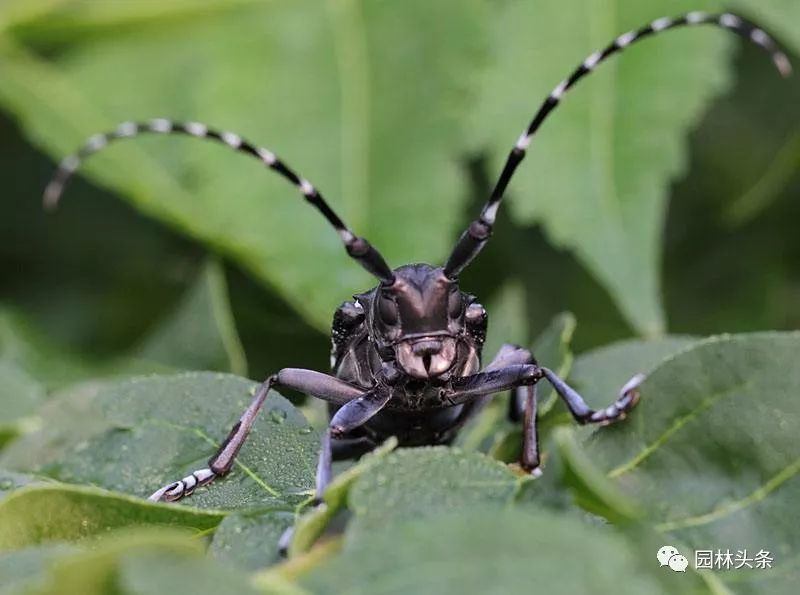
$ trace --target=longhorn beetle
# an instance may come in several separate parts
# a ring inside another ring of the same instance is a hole
[[[145,133],[176,133],[212,139],[253,157],[295,185],[306,200],[319,210],[340,236],[348,254],[377,279],[378,285],[342,304],[335,312],[332,327],[332,375],[304,369],[284,368],[263,381],[253,400],[205,467],[154,492],[150,500],[176,501],[229,472],[271,388],[284,387],[328,401],[332,419],[323,435],[316,475],[316,494],[318,501],[331,479],[331,459],[351,457],[367,452],[389,436],[396,436],[401,446],[448,444],[462,426],[497,392],[512,390],[511,416],[523,422],[523,443],[520,466],[534,475],[539,474],[540,456],[537,435],[536,384],[544,378],[552,385],[578,423],[606,424],[623,419],[639,400],[640,374],[623,386],[619,398],[604,410],[591,410],[580,395],[549,369],[538,364],[530,350],[506,344],[489,364],[481,370],[481,354],[487,327],[485,307],[459,288],[458,276],[488,242],[504,192],[539,127],[572,87],[607,58],[647,36],[684,25],[711,24],[733,31],[767,51],[782,76],[792,72],[788,58],[764,30],[736,14],[694,12],[675,18],[660,18],[637,30],[624,33],[586,59],[549,94],[515,144],[483,210],[459,238],[444,266],[412,263],[392,270],[375,247],[347,227],[314,186],[287,166],[271,151],[251,144],[232,132],[218,132],[198,122],[179,123],[162,118],[143,123],[125,122],[111,132],[92,136],[77,153],[63,160],[44,194],[45,206],[56,206],[68,178],[77,170],[83,159],[115,140]],[[285,547],[292,532],[288,531],[281,542]]]

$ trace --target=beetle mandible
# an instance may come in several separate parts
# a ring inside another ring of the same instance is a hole
[[[459,286],[459,275],[489,241],[504,192],[539,127],[572,87],[608,57],[650,35],[681,26],[708,24],[731,30],[767,51],[783,76],[792,72],[789,60],[769,35],[755,24],[733,13],[711,14],[694,12],[678,17],[657,19],[637,30],[624,33],[586,59],[549,94],[515,144],[484,208],[458,240],[444,266],[413,264],[393,269],[367,240],[354,234],[310,182],[298,175],[269,150],[255,146],[232,132],[218,132],[198,122],[181,123],[159,118],[144,123],[124,122],[111,132],[90,137],[78,152],[63,160],[44,194],[45,206],[56,206],[68,178],[77,170],[83,159],[115,140],[145,133],[177,133],[216,141],[255,158],[296,186],[306,201],[316,207],[337,232],[349,255],[377,279],[378,285],[341,305],[335,312],[332,327],[332,375],[306,369],[284,368],[263,381],[253,400],[205,468],[155,491],[150,500],[176,501],[229,472],[271,388],[288,388],[328,401],[331,419],[323,435],[316,476],[316,495],[319,500],[331,478],[332,459],[357,456],[395,435],[404,446],[447,444],[496,392],[512,391],[511,415],[523,423],[523,443],[520,466],[529,473],[538,474],[541,461],[537,437],[536,387],[539,380],[548,380],[578,423],[606,424],[623,419],[639,400],[638,386],[644,378],[638,374],[622,388],[619,398],[603,410],[593,411],[580,395],[549,369],[538,364],[530,350],[506,344],[489,364],[481,370],[481,353],[488,323],[485,308]]]

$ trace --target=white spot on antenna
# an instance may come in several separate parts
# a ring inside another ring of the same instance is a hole
[[[567,86],[567,81],[562,81],[551,93],[551,97],[558,100],[561,98],[565,91]]]
[[[637,35],[635,31],[630,31],[623,34],[618,37],[615,42],[618,47],[623,48],[629,45],[632,41],[636,39]]]
[[[525,150],[529,146],[531,141],[531,137],[526,130],[520,135],[516,143],[516,147],[521,150]]]
[[[792,72],[792,67],[791,63],[786,55],[783,52],[777,51],[772,54],[773,60],[781,75],[785,78],[790,76]]]
[[[686,22],[689,24],[698,24],[703,22],[706,18],[706,13],[699,11],[695,11],[687,14],[686,17]]]
[[[228,132],[224,132],[221,134],[221,138],[225,144],[237,150],[241,145],[242,141],[241,137],[234,133]]]
[[[735,15],[729,13],[725,13],[720,16],[719,21],[720,25],[730,28],[738,28],[741,24],[741,19]]]
[[[187,132],[192,135],[198,137],[205,137],[208,131],[207,127],[203,124],[198,122],[189,122],[184,125]]]
[[[172,129],[172,124],[169,120],[161,118],[150,120],[149,129],[154,132],[163,133],[169,133]]]
[[[257,152],[259,156],[266,164],[271,166],[276,163],[277,159],[276,155],[270,151],[266,149],[262,148],[258,148]]]
[[[315,190],[312,184],[305,179],[301,179],[300,184],[300,189],[303,194],[308,197],[314,195]]]
[[[85,145],[86,149],[93,152],[98,151],[107,145],[107,137],[103,134],[96,134],[91,137],[86,141]]]
[[[115,135],[119,137],[129,137],[135,135],[137,131],[137,125],[133,122],[123,122],[117,127],[115,131]]]
[[[481,218],[488,223],[493,225],[495,222],[499,205],[499,201],[490,204],[483,210]]]
[[[80,158],[75,155],[71,155],[62,160],[59,166],[60,169],[70,174],[74,173],[79,167],[81,163]]]
[[[587,58],[583,63],[584,68],[588,70],[592,70],[597,64],[600,60],[603,52],[596,51]]]
[[[61,183],[55,181],[48,184],[43,195],[43,202],[46,209],[53,209],[57,206],[63,187]]]
[[[348,244],[354,240],[355,236],[346,228],[341,229],[337,230],[340,237],[345,244]]]
[[[672,25],[673,21],[670,17],[663,17],[653,21],[650,26],[656,32],[662,31]]]
[[[753,42],[763,46],[767,45],[769,43],[770,39],[766,33],[760,29],[756,28],[751,31],[750,36]]]

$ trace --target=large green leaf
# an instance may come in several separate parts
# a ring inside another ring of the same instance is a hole
[[[376,467],[384,461],[381,460],[397,446],[397,439],[391,438],[374,450],[363,457],[359,462],[340,473],[333,479],[326,489],[322,499],[322,505],[313,507],[310,512],[297,520],[289,550],[291,556],[308,550],[320,536],[333,518],[348,505],[352,485],[366,472]]]
[[[51,484],[40,486],[33,486],[15,491],[0,502],[0,551],[18,549],[53,541],[75,541],[92,536],[101,536],[114,529],[145,524],[170,525],[203,531],[215,528],[222,521],[223,514],[189,509],[181,506],[166,506],[94,488]]]
[[[42,412],[43,428],[13,443],[2,455],[0,465],[13,469],[31,471],[67,482],[89,484],[144,497],[160,487],[204,466],[250,401],[257,385],[247,380],[224,374],[186,373],[181,375],[147,377],[76,391],[54,400]],[[198,491],[184,502],[193,506],[225,510],[237,509],[282,508],[290,512],[313,491],[318,436],[289,402],[272,392],[230,476]]]
[[[445,447],[429,447],[413,449],[402,449],[388,455],[381,463],[366,470],[354,483],[349,494],[349,505],[356,517],[348,535],[351,541],[357,541],[365,535],[388,523],[400,523],[424,516],[436,516],[452,509],[494,505],[501,508],[510,504],[514,499],[522,483],[530,478],[514,474],[507,466],[478,453],[471,453]]]
[[[751,558],[762,549],[770,552],[774,561],[772,570],[742,569],[725,570],[721,577],[739,592],[795,593],[799,570],[797,552],[800,545],[796,524],[800,494],[800,443],[797,439],[797,428],[800,423],[800,372],[796,365],[800,352],[800,333],[763,333],[750,335],[724,336],[703,341],[665,361],[652,373],[642,387],[642,401],[627,422],[592,433],[585,444],[588,457],[611,477],[622,491],[636,498],[659,530],[697,550],[747,551]]]
[[[509,208],[519,220],[543,222],[552,241],[571,250],[612,295],[625,316],[640,333],[652,335],[664,329],[659,283],[660,243],[669,183],[686,169],[686,138],[713,96],[725,88],[728,80],[728,51],[736,41],[728,32],[704,30],[671,31],[656,41],[649,41],[602,66],[581,87],[568,95],[534,141],[510,191]],[[672,1],[668,7],[628,0],[613,3],[510,0],[502,5],[498,18],[490,23],[496,49],[492,65],[482,76],[483,95],[473,121],[483,146],[491,149],[497,172],[507,150],[533,115],[536,105],[584,58],[624,32],[662,16],[700,8],[719,9],[722,2]],[[748,14],[786,31],[787,16],[797,10],[788,2],[774,1],[765,9],[759,1],[739,2]],[[764,55],[763,68],[772,68]]]
[[[215,558],[236,567],[252,571],[280,561],[279,542],[282,534],[295,520],[295,514],[284,510],[252,513],[236,513],[228,515],[220,524],[214,533],[209,552]]]
[[[0,554],[0,595],[12,595],[22,593],[29,593],[34,586],[41,586],[44,581],[45,571],[51,562],[75,550],[64,544],[49,544],[43,546],[28,548]]]
[[[331,197],[331,203],[357,232],[373,240],[393,263],[444,259],[459,220],[461,191],[453,158],[463,121],[464,93],[484,52],[483,3],[473,0],[466,2],[325,2],[306,0],[263,3],[221,13],[213,20],[166,22],[157,27],[125,30],[122,35],[82,37],[79,27],[52,60],[43,60],[7,36],[0,54],[1,102],[17,116],[32,138],[54,156],[62,156],[89,134],[122,121],[166,115],[182,119],[198,119],[236,131],[275,150]],[[224,251],[279,291],[321,328],[327,328],[334,305],[374,282],[345,256],[338,237],[290,185],[247,159],[206,143],[149,139],[115,148],[86,166],[87,176],[115,189],[143,210]],[[402,93],[404,81],[418,81],[412,93]]]
[[[15,363],[0,358],[0,449],[8,442],[22,432],[25,418],[31,416],[44,399],[45,393],[44,388]]]
[[[356,545],[312,570],[301,582],[318,593],[362,594],[429,593],[439,595],[561,593],[629,593],[639,595],[670,592],[663,588],[652,570],[658,570],[655,563],[644,564],[633,546],[607,528],[591,526],[566,517],[512,510],[508,511],[470,508],[420,519],[408,519],[401,523],[391,523],[364,534]],[[681,582],[677,579],[672,586],[679,587]]]
[[[245,578],[231,570],[203,557],[203,543],[184,531],[161,529],[113,532],[90,549],[55,547],[30,548],[0,556],[0,572],[9,579],[8,588],[3,594],[50,595],[74,594],[87,595],[154,595],[158,593],[186,591],[199,594],[230,592],[254,595],[257,591],[249,586]],[[274,592],[265,584],[264,592]]]

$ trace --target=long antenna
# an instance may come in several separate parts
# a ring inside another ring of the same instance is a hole
[[[564,80],[558,84],[545,100],[528,126],[522,133],[510,153],[498,180],[478,219],[474,220],[459,239],[445,265],[445,274],[452,278],[456,277],[477,255],[489,239],[505,191],[535,134],[547,117],[576,82],[591,72],[603,61],[647,36],[678,27],[705,24],[715,25],[734,32],[764,49],[770,56],[781,75],[787,77],[791,74],[792,68],[788,58],[773,39],[761,28],[740,16],[731,13],[711,14],[692,12],[676,18],[660,18],[637,30],[628,32],[619,36],[603,49],[591,54]]]
[[[252,156],[296,186],[305,199],[319,211],[338,233],[349,255],[384,284],[393,284],[394,275],[382,256],[366,239],[356,236],[328,204],[315,187],[304,178],[300,177],[271,151],[251,144],[235,133],[217,131],[199,122],[182,123],[160,118],[145,123],[123,122],[112,131],[91,136],[77,152],[63,159],[44,192],[43,199],[45,208],[52,209],[58,205],[66,184],[87,157],[103,149],[111,143],[120,139],[134,137],[144,133],[185,134],[194,137],[214,140],[238,152]]]

